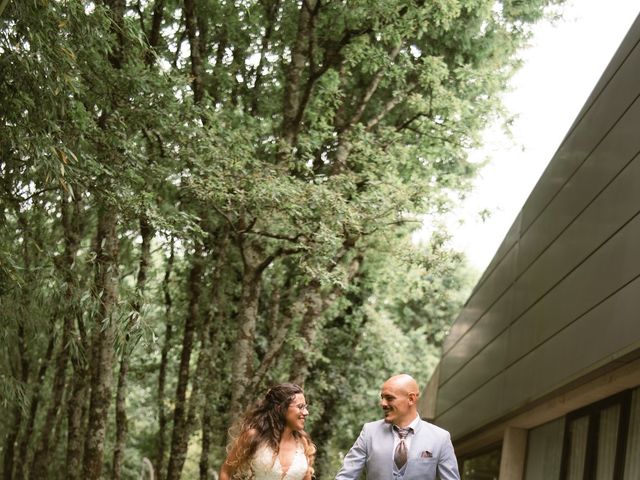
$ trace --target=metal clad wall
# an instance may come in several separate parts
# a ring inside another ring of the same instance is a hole
[[[517,248],[512,248],[492,273],[488,277],[486,280],[472,296],[453,326],[451,332],[448,336],[445,342],[444,348],[445,354],[455,348],[463,337],[476,323],[487,310],[491,306],[504,295],[512,283],[516,265]],[[441,371],[442,379],[448,378],[450,371],[448,365]]]
[[[617,58],[623,62],[620,66],[611,65],[607,70],[615,73],[601,91],[584,110],[583,116],[562,144],[522,209],[522,227],[525,232],[546,207],[548,203],[558,192],[567,180],[608,132],[629,106],[633,103],[640,92],[640,83],[638,77],[640,70],[640,50],[638,46],[638,32],[640,25],[637,19],[621,46],[624,51],[632,44],[633,48],[625,58]]]
[[[487,278],[502,261],[507,253],[516,246],[519,239],[521,214],[520,212],[497,250],[493,258],[474,289],[474,291],[481,287]]]
[[[640,222],[640,33],[640,17],[636,21],[559,149],[535,188],[453,327],[445,343],[440,364],[436,422],[451,432],[454,438],[467,434],[629,352],[640,348]]]
[[[633,157],[637,153],[640,140],[638,133],[638,119],[640,119],[640,102],[636,99],[640,91],[640,82],[636,82],[637,93],[630,104],[622,111],[611,129],[607,131],[607,135],[599,141],[582,161],[578,170],[566,179],[562,189],[558,191],[523,234],[520,243],[520,269],[525,270],[547,246],[552,243],[567,225],[572,222],[589,203]],[[591,134],[588,138],[590,144],[604,132],[592,125]],[[523,208],[523,215],[538,208],[537,205],[532,204]],[[577,152],[573,152],[575,156],[571,158],[567,152],[567,159],[579,158]],[[636,75],[640,74],[640,61],[637,66]],[[608,97],[604,95],[598,100],[607,101]],[[559,160],[556,155],[553,164]],[[559,163],[572,163],[567,160]],[[576,134],[582,131],[576,129]]]

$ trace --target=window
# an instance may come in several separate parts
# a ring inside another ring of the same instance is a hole
[[[488,451],[462,460],[461,479],[464,480],[498,480],[501,456],[501,447],[499,446]]]
[[[589,422],[589,416],[584,416],[571,421],[568,430],[569,444],[567,464],[566,471],[567,469],[566,480],[583,480],[585,469]]]
[[[527,449],[525,471],[525,480],[559,480],[561,466],[563,437],[565,426],[565,418],[563,417],[557,419],[529,431],[527,443]]]
[[[572,413],[567,416],[560,478],[564,480],[618,480],[623,478],[623,471],[638,467],[637,461],[626,457],[627,445],[639,441],[635,425],[630,429],[630,413],[637,415],[637,392],[635,393],[633,406],[636,411],[632,412],[632,396],[629,390]],[[624,474],[626,478],[638,478]],[[629,466],[625,467],[625,460]]]

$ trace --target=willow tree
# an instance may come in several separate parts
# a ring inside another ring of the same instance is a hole
[[[1,158],[0,303],[2,345],[2,402],[10,414],[1,418],[4,478],[134,478],[143,456],[151,459],[160,478],[176,479],[197,469],[188,461],[199,453],[197,470],[204,480],[222,459],[227,428],[267,383],[289,378],[305,384],[318,396],[315,435],[339,451],[345,436],[324,427],[350,422],[365,400],[353,401],[353,408],[335,405],[341,392],[372,388],[386,370],[414,366],[438,345],[460,299],[451,294],[462,285],[452,268],[458,262],[432,242],[427,252],[418,252],[406,242],[420,217],[443,213],[469,186],[477,168],[466,159],[485,125],[502,115],[499,97],[518,64],[517,53],[527,39],[529,25],[540,19],[555,0],[487,0],[459,1],[372,0],[342,1],[113,0],[98,2],[40,1],[2,3],[0,31]],[[392,341],[404,342],[428,346],[389,359],[381,355]]]

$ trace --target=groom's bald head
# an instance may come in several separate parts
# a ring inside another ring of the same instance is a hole
[[[393,423],[403,428],[412,422],[417,417],[417,400],[419,396],[419,390],[417,382],[409,374],[402,374],[393,376],[386,381],[382,386],[380,397],[381,399],[380,404],[384,412],[385,420],[389,423]]]
[[[407,374],[401,374],[390,377],[383,386],[385,385],[394,386],[397,390],[407,394],[414,393],[417,397],[419,394],[419,388],[417,383],[415,379],[411,376]]]

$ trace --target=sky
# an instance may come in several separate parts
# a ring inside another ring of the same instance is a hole
[[[563,18],[554,23],[544,22],[537,25],[529,47],[521,54],[525,64],[511,80],[511,89],[503,98],[508,111],[518,116],[512,128],[513,138],[508,140],[496,126],[485,131],[485,148],[470,153],[470,160],[479,161],[489,158],[489,164],[481,170],[473,191],[464,202],[447,220],[453,247],[466,253],[471,265],[481,273],[489,263],[537,181],[551,159],[633,22],[640,12],[640,3],[636,0],[568,0],[562,11]],[[486,208],[492,213],[484,222],[479,213]]]

